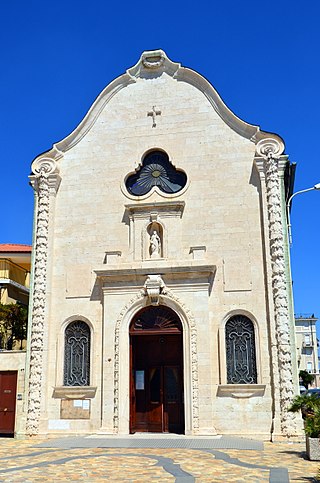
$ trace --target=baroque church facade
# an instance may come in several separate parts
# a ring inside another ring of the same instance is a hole
[[[208,81],[196,72],[170,60],[162,50],[144,52],[138,63],[104,89],[80,124],[70,135],[34,160],[30,179],[35,193],[35,222],[32,285],[26,379],[25,419],[19,432],[32,436],[80,435],[93,433],[126,434],[141,432],[177,433],[191,435],[252,435],[264,439],[297,434],[299,423],[287,408],[298,387],[285,205],[292,183],[289,161],[281,138],[243,121],[231,112]]]

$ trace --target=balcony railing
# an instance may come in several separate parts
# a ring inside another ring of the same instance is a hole
[[[303,348],[311,348],[315,345],[314,344],[311,340],[310,342],[303,342],[302,345]]]
[[[29,271],[7,259],[2,259],[0,262],[0,279],[10,280],[28,288],[29,288],[30,277],[30,273]]]
[[[316,319],[317,321],[317,317],[315,317],[314,313],[295,313],[294,315],[295,319]]]

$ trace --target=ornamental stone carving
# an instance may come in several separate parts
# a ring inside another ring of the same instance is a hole
[[[271,158],[269,157],[276,159],[282,154],[284,150],[284,146],[283,142],[279,139],[279,140],[272,138],[266,138],[259,141],[256,146],[256,150],[258,155],[261,156],[266,159]]]
[[[34,174],[38,177],[41,175],[47,177],[51,174],[57,172],[57,165],[55,161],[53,159],[49,158],[39,158],[41,159],[36,159],[32,164],[32,170]]]
[[[281,192],[278,170],[278,160],[284,149],[284,145],[279,141],[270,138],[266,138],[257,144],[257,153],[264,158],[265,162],[266,180],[266,188],[269,230],[269,236],[272,272],[272,288],[275,318],[275,328],[277,344],[277,350],[279,373],[280,415],[281,431],[284,436],[292,436],[297,434],[296,419],[296,415],[287,411],[294,395],[291,353],[290,334],[290,321],[286,274],[283,229],[282,215]]]
[[[192,404],[192,428],[194,433],[197,433],[199,430],[199,386],[198,357],[197,334],[197,330],[195,320],[193,315],[189,308],[169,289],[165,287],[162,292],[164,296],[165,295],[172,300],[179,306],[183,309],[187,317],[190,329],[191,349],[191,364]]]
[[[146,52],[142,54],[142,63],[145,68],[150,69],[157,69],[162,66],[165,60],[165,56],[161,50],[157,51],[151,52]]]
[[[119,375],[120,353],[119,349],[120,337],[120,329],[121,323],[125,315],[133,304],[138,301],[145,297],[145,290],[142,289],[137,292],[122,309],[116,322],[115,329],[114,352],[114,399],[113,422],[114,432],[118,434],[119,428]]]
[[[197,331],[194,317],[192,313],[179,298],[170,290],[163,286],[162,295],[173,301],[176,305],[182,309],[187,319],[190,330],[191,362],[191,384],[192,430],[195,435],[199,430],[199,379],[198,364]],[[120,330],[121,324],[126,314],[133,304],[140,300],[142,301],[145,296],[145,289],[144,289],[137,292],[122,309],[116,322],[115,329],[115,340],[114,375],[114,411],[113,424],[115,433],[119,433],[119,365],[120,357],[119,346]]]
[[[54,160],[48,159],[36,160],[33,164],[33,171],[35,175],[33,179],[38,195],[36,222],[35,241],[33,250],[35,255],[34,260],[31,324],[29,374],[28,401],[27,410],[26,429],[27,435],[32,436],[38,434],[39,428],[42,388],[43,360],[43,350],[45,319],[47,275],[47,263],[48,245],[50,198],[50,190],[52,186],[52,180],[48,178],[55,173],[57,174],[57,166]]]
[[[161,276],[159,275],[149,275],[146,281],[144,286],[145,288],[147,297],[149,298],[152,305],[159,305],[160,294],[165,286]]]

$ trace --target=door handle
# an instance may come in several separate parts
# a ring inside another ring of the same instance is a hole
[[[3,410],[5,413],[8,409],[9,408],[4,408]]]

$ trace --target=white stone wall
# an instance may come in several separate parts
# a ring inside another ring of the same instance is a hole
[[[206,92],[186,81],[178,80],[166,71],[156,75],[151,71],[136,77],[120,90],[103,106],[103,93],[97,102],[101,109],[94,119],[92,113],[85,135],[78,134],[70,150],[58,143],[54,151],[61,179],[50,221],[49,274],[47,301],[47,326],[45,367],[46,393],[41,422],[41,433],[104,431],[114,433],[114,368],[116,323],[122,310],[144,285],[139,278],[127,288],[124,281],[119,290],[108,291],[106,279],[97,277],[95,270],[130,267],[161,272],[163,266],[171,267],[196,265],[190,247],[205,246],[199,263],[217,267],[209,284],[196,287],[192,281],[178,281],[169,273],[163,276],[164,282],[193,315],[197,334],[197,355],[199,402],[198,433],[254,434],[269,437],[272,420],[272,394],[270,370],[270,336],[268,315],[272,310],[266,284],[266,267],[270,267],[264,243],[266,220],[261,219],[262,188],[259,174],[254,162],[255,143],[229,125],[243,122],[228,113],[233,122],[227,123]],[[63,334],[66,322],[77,314],[88,319],[92,328],[91,385],[97,387],[96,396],[91,400],[91,420],[64,422],[59,430],[60,400],[52,398],[52,388],[63,385]],[[257,356],[258,384],[266,386],[263,395],[252,394],[245,396],[218,396],[218,387],[226,384],[224,324],[233,313],[245,313],[255,323]],[[165,196],[157,192],[139,199],[126,194],[124,183],[126,176],[137,169],[145,154],[151,149],[161,149],[167,153],[172,164],[186,173],[188,178],[187,188],[180,194]],[[126,205],[163,202],[185,202],[181,216],[158,215],[164,228],[165,260],[142,260],[139,254],[146,255],[146,249],[141,247],[146,219],[136,217],[130,224]],[[128,432],[129,390],[128,377],[125,373],[128,354],[119,352],[122,362],[119,391],[119,431]],[[194,432],[191,420],[193,397],[189,352],[185,353],[185,377],[190,387],[186,407],[186,419],[189,432]],[[128,320],[120,328],[120,350],[128,351]],[[120,251],[116,267],[103,264],[107,251]],[[152,118],[146,115],[154,107],[162,112],[156,119],[156,127],[152,127]]]

